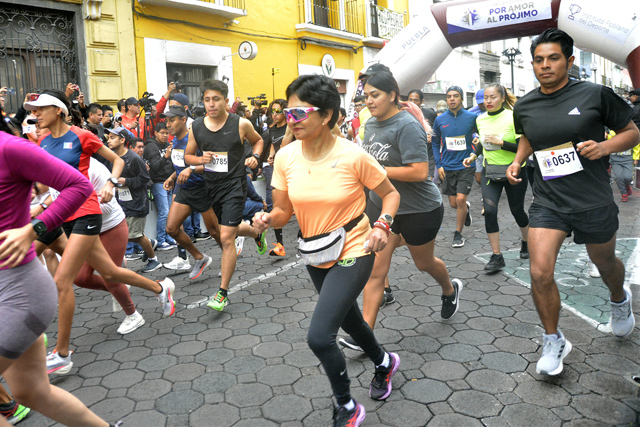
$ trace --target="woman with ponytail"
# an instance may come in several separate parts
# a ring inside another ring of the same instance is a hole
[[[489,272],[495,272],[506,266],[500,247],[498,217],[498,203],[504,187],[511,212],[521,230],[522,239],[520,254],[520,258],[525,259],[529,258],[527,242],[529,220],[524,208],[524,201],[527,188],[527,176],[526,171],[520,174],[522,181],[515,185],[510,185],[506,177],[506,170],[513,161],[518,148],[519,136],[515,132],[512,110],[517,98],[503,86],[498,84],[492,84],[485,88],[484,103],[487,111],[477,118],[477,125],[480,141],[474,154],[464,160],[464,165],[469,167],[480,154],[484,154],[484,162],[481,180],[481,187],[484,207],[485,227],[492,249],[493,254],[484,269]]]

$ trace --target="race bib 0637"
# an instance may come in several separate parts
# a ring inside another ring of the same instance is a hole
[[[579,157],[571,141],[548,149],[536,151],[535,154],[543,179],[548,180],[559,178],[584,170]]]

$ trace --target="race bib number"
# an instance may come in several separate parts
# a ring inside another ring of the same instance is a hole
[[[544,150],[535,151],[535,154],[543,179],[548,180],[559,178],[584,170],[583,169],[579,156],[571,142]]]
[[[467,145],[465,136],[457,136],[455,137],[446,137],[446,144],[447,150],[452,151],[466,151],[467,149]]]
[[[123,202],[132,201],[132,195],[130,189],[127,187],[121,187],[119,188],[118,189],[118,196],[119,200]]]
[[[173,149],[171,153],[171,155],[172,163],[176,166],[184,168],[186,165],[184,161],[184,149]]]
[[[213,157],[211,162],[204,165],[205,170],[211,172],[219,172],[224,173],[228,172],[228,152],[218,152],[213,154]]]

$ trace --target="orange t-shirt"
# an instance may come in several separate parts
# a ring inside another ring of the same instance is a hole
[[[356,145],[343,138],[338,138],[330,154],[322,160],[314,162],[308,160],[302,155],[302,141],[295,141],[279,150],[275,158],[272,186],[278,190],[287,191],[297,217],[301,231],[305,238],[333,231],[343,226],[364,212],[366,202],[364,187],[374,189],[386,179],[386,172],[373,157]],[[370,231],[369,221],[366,217],[347,234],[344,248],[338,260],[348,259],[365,256],[364,244]],[[330,268],[335,262],[331,262],[317,266],[323,268]]]

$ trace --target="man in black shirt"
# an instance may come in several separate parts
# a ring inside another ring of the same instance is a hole
[[[207,305],[220,312],[228,303],[228,287],[236,265],[237,257],[235,242],[236,236],[250,236],[256,239],[259,254],[266,253],[265,232],[260,234],[248,224],[241,222],[247,193],[245,166],[255,170],[262,153],[263,140],[248,120],[227,112],[228,100],[228,85],[218,80],[207,79],[200,86],[207,115],[194,121],[190,130],[184,156],[185,165],[204,166],[203,175],[210,201],[221,227],[220,236],[222,244],[222,261],[220,289]],[[246,159],[244,153],[244,142],[246,138],[253,148],[253,155]]]
[[[273,207],[271,179],[272,179],[274,158],[276,154],[280,149],[287,129],[287,124],[283,110],[287,107],[287,101],[283,99],[275,99],[269,107],[269,111],[273,120],[273,124],[262,136],[264,143],[263,158],[265,158],[265,153],[268,165],[264,167],[263,171],[266,181],[266,195],[267,211],[271,211]],[[282,228],[274,228],[276,239],[275,247],[269,253],[270,256],[284,257],[286,253],[283,242]]]
[[[634,90],[629,92],[629,99],[633,105],[634,113],[633,120],[636,125],[636,126],[640,128],[640,89],[636,89]]]
[[[568,71],[573,63],[573,39],[560,29],[548,29],[532,42],[533,69],[541,87],[527,94],[515,104],[514,113],[515,132],[522,135],[515,159],[507,172],[508,180],[515,185],[522,163],[535,152],[535,178],[533,186],[534,200],[529,212],[530,218],[529,244],[533,299],[545,330],[542,356],[535,367],[538,373],[557,376],[563,369],[562,361],[571,350],[571,344],[558,328],[560,297],[554,277],[555,264],[562,242],[573,232],[576,244],[585,244],[591,261],[596,265],[611,294],[611,329],[616,336],[626,336],[633,331],[635,324],[631,303],[632,297],[630,289],[624,285],[625,266],[615,255],[616,232],[618,227],[617,209],[607,174],[606,156],[634,147],[639,141],[638,127],[631,121],[632,111],[625,102],[606,87],[583,81],[569,80]],[[616,136],[604,142],[604,126],[616,131]]]

